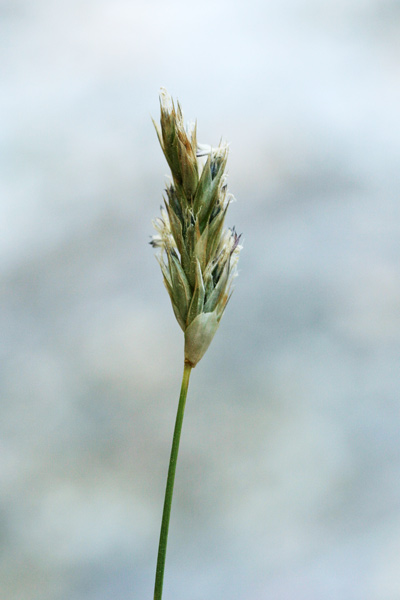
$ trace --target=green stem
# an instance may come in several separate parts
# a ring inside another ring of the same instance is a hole
[[[161,600],[162,595],[164,572],[167,545],[169,524],[172,500],[176,467],[183,419],[190,375],[192,367],[185,363],[184,368],[177,414],[176,419],[170,458],[167,480],[164,503],[159,543],[154,593],[154,600]]]

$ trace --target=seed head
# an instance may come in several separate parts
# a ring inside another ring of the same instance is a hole
[[[161,115],[160,127],[154,122],[160,144],[171,171],[172,181],[166,186],[165,208],[161,207],[161,216],[152,223],[158,233],[152,237],[151,245],[160,250],[158,258],[166,287],[170,297],[175,316],[185,335],[185,362],[194,367],[203,356],[212,340],[231,294],[233,281],[237,274],[236,268],[241,248],[239,244],[240,237],[234,229],[224,229],[224,221],[229,204],[233,197],[227,191],[225,171],[228,155],[228,145],[222,141],[217,148],[197,144],[196,123],[185,128],[182,111],[178,102],[176,108],[169,94],[162,88],[160,94]]]

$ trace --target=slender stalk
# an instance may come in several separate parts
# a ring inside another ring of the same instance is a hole
[[[174,431],[168,472],[165,495],[162,519],[159,543],[154,592],[154,600],[161,600],[162,595],[165,561],[166,555],[169,525],[175,475],[182,425],[190,375],[192,368],[190,365],[185,363],[184,368],[178,407]]]

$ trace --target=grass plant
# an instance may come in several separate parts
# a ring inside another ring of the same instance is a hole
[[[161,215],[153,223],[157,233],[152,237],[151,245],[159,250],[158,259],[175,316],[184,334],[184,369],[168,472],[159,544],[155,581],[154,600],[161,600],[162,594],[169,525],[176,467],[184,412],[191,371],[205,354],[217,330],[223,313],[231,295],[240,251],[240,237],[234,229],[224,229],[225,217],[233,195],[228,194],[225,171],[228,155],[228,145],[222,141],[216,148],[197,144],[197,127],[194,122],[185,127],[181,106],[175,104],[165,89],[161,89],[160,95],[161,117],[159,126],[154,122],[160,144],[171,172],[171,179],[167,185]]]

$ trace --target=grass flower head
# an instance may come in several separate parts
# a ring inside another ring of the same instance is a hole
[[[160,95],[161,115],[160,126],[154,123],[162,149],[170,169],[172,178],[166,189],[161,216],[153,222],[157,233],[152,238],[152,246],[160,249],[159,260],[166,288],[169,294],[175,316],[185,335],[185,363],[194,368],[206,351],[213,338],[232,291],[232,283],[237,274],[237,265],[240,249],[240,237],[234,229],[225,229],[224,224],[226,213],[232,197],[228,192],[225,171],[228,155],[228,145],[222,141],[217,148],[198,144],[196,123],[185,126],[180,105],[176,106],[166,90],[162,89]]]

